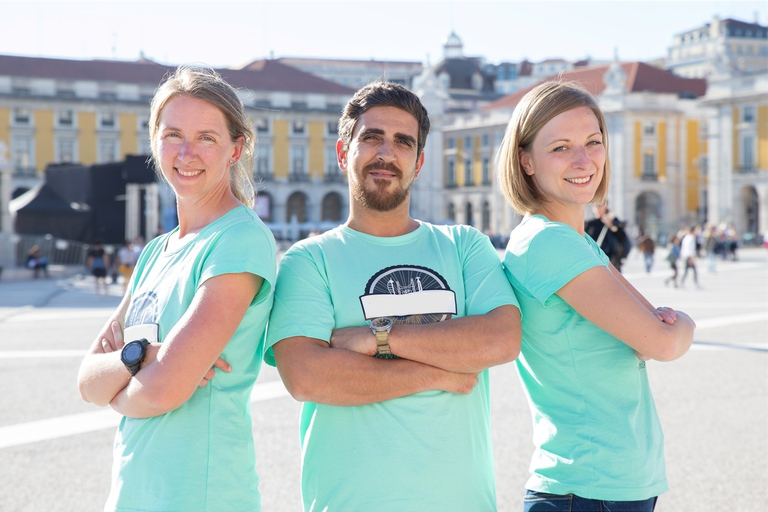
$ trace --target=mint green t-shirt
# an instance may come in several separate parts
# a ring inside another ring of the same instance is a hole
[[[474,390],[467,396],[438,391],[429,391],[369,405],[344,407],[304,403],[299,427],[302,447],[302,495],[305,511],[405,512],[414,511],[496,511],[496,504],[490,425],[488,373],[483,371]],[[499,256],[485,235],[467,226],[434,226],[423,222],[416,230],[403,236],[385,238],[370,236],[343,226],[294,245],[281,261],[273,310],[268,331],[266,361],[274,365],[272,345],[288,337],[301,336],[328,341],[334,328],[366,325],[365,316],[396,316],[396,322],[432,322],[460,316],[485,314],[499,306],[518,303],[503,272]]]
[[[588,235],[582,236],[565,224],[550,221],[539,214],[525,219],[512,233],[504,260],[504,267],[518,298],[523,316],[523,336],[521,354],[516,363],[533,417],[535,450],[530,467],[531,476],[527,483],[527,489],[561,495],[572,493],[584,498],[615,501],[638,501],[657,496],[668,489],[665,473],[662,432],[649,385],[645,363],[639,359],[632,348],[588,321],[559,297],[555,293],[574,278],[590,268],[608,265],[608,258]]]
[[[265,281],[221,356],[232,366],[232,373],[219,372],[207,386],[197,389],[191,398],[178,409],[159,416],[146,419],[122,418],[115,438],[112,489],[104,510],[131,511],[258,511],[261,507],[250,413],[250,395],[261,366],[265,328],[272,303],[276,269],[276,251],[273,236],[251,209],[241,206],[229,212],[203,229],[184,246],[169,252],[163,251],[170,233],[154,239],[143,249],[130,285],[131,303],[126,316],[126,327],[146,323],[159,323],[159,341],[162,342],[189,307],[199,286],[208,279],[224,274],[248,272],[262,277]]]

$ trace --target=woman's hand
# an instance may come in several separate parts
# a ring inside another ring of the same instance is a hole
[[[205,387],[209,381],[213,379],[215,375],[215,369],[218,368],[227,373],[229,373],[232,371],[232,367],[223,359],[219,357],[214,364],[208,371],[198,385],[198,387]]]

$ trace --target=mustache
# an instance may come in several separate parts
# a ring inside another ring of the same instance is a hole
[[[398,177],[402,177],[403,173],[401,169],[394,164],[390,162],[372,162],[363,167],[363,172],[367,173],[372,171],[379,170],[383,170],[394,173]]]

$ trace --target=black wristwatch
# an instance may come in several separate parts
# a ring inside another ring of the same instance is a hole
[[[145,358],[147,350],[146,348],[149,343],[145,337],[141,339],[132,341],[124,345],[121,352],[121,359],[128,371],[134,376],[138,373]]]

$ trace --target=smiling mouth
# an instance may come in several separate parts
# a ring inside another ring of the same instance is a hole
[[[587,176],[589,177],[579,178],[566,178],[565,181],[575,184],[585,184],[592,180],[592,176]]]
[[[192,177],[200,174],[205,171],[199,170],[188,172],[181,171],[181,170],[177,168],[176,171],[181,175],[185,177]]]

